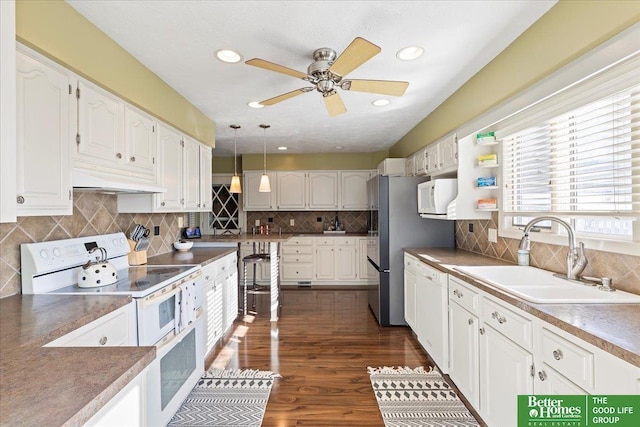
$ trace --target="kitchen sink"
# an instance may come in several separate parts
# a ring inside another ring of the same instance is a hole
[[[529,266],[459,266],[455,269],[491,286],[528,301],[536,303],[545,303],[549,304],[556,303],[640,303],[640,296],[622,291],[608,292],[599,290],[597,286],[591,286],[582,282],[572,281],[555,276],[552,272]]]

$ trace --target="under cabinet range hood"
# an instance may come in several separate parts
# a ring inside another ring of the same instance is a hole
[[[98,191],[110,193],[165,193],[168,189],[154,184],[141,182],[136,182],[123,177],[103,172],[91,171],[74,168],[72,175],[72,184],[75,191]]]

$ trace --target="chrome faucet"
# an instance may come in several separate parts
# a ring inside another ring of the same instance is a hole
[[[586,267],[588,261],[584,253],[584,243],[580,242],[578,246],[574,231],[570,224],[559,218],[551,216],[542,216],[533,219],[524,227],[524,235],[520,242],[519,250],[531,251],[530,250],[531,243],[529,237],[529,232],[534,225],[542,221],[553,221],[563,226],[568,231],[569,244],[569,248],[567,256],[567,278],[573,280],[579,280],[580,275]]]

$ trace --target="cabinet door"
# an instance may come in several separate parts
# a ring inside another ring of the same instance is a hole
[[[367,280],[376,278],[377,272],[373,267],[368,261],[367,257],[368,245],[368,238],[364,238],[359,240],[359,252],[358,256],[359,260],[360,270],[359,276],[361,280]]]
[[[223,286],[215,281],[217,279],[213,279],[203,285],[203,291],[205,296],[207,317],[206,315],[206,337],[207,347],[205,351],[205,354],[209,353],[222,336],[223,332]]]
[[[357,274],[358,265],[357,258],[357,246],[338,246],[335,251],[336,255],[335,261],[336,273],[336,280],[357,280]]]
[[[478,408],[479,398],[479,348],[478,337],[479,319],[456,303],[450,301],[449,308],[449,375],[461,392],[469,401],[474,407]]]
[[[306,173],[293,171],[289,171],[285,172],[276,172],[277,182],[277,188],[276,192],[277,196],[277,208],[280,210],[300,210],[306,208]]]
[[[420,320],[418,328],[420,332],[418,336],[419,341],[436,363],[443,371],[443,373],[447,373],[448,358],[447,331],[447,292],[446,287],[429,278],[419,274],[417,278],[417,294],[416,303],[420,310],[416,310]]]
[[[533,357],[529,351],[525,350],[484,322],[480,333],[480,412],[483,419],[491,426],[513,426],[517,424],[517,395],[522,394],[533,394],[533,379],[531,372]]]
[[[0,68],[0,168],[1,172],[0,177],[0,222],[16,222],[16,109],[16,54],[15,31],[15,0],[0,2],[0,64],[3,64]]]
[[[428,176],[439,169],[440,163],[440,155],[439,144],[431,144],[426,148],[425,155],[425,161],[426,159],[425,168],[425,172]]]
[[[370,177],[370,171],[344,171],[340,173],[341,183],[341,196],[340,209],[351,210],[368,210],[367,191],[367,182]]]
[[[406,176],[415,176],[415,156],[412,156],[406,159],[405,169],[405,172]]]
[[[423,149],[418,152],[415,156],[415,174],[416,176],[425,175],[426,173],[426,164],[427,166],[426,157],[426,149]]]
[[[536,370],[534,378],[534,394],[557,395],[584,395],[589,394],[584,390],[543,362],[541,368]]]
[[[261,178],[263,171],[248,171],[243,173],[243,184],[242,188],[243,192],[243,208],[245,211],[268,210],[275,210],[275,195],[277,188],[276,174],[271,172],[267,172],[270,182],[272,192],[260,192],[258,191]]]
[[[183,207],[183,151],[181,135],[175,131],[158,123],[158,157],[159,163],[158,174],[159,184],[167,189],[166,193],[161,193],[156,196],[157,206],[157,210],[181,210]]]
[[[77,85],[79,89],[78,110],[78,128],[79,140],[75,157],[76,166],[83,166],[87,161],[90,168],[94,165],[102,165],[119,169],[124,168],[124,103],[115,96],[96,86],[80,80]]]
[[[70,113],[75,110],[74,98],[71,94],[72,80],[66,72],[46,65],[22,53],[17,54],[16,92],[17,98],[16,124],[17,156],[16,175],[17,215],[22,216],[49,215],[72,215],[72,190],[70,156],[70,146],[72,139],[72,125],[75,115]]]
[[[199,198],[200,210],[204,212],[210,211],[212,207],[212,151],[211,147],[204,145],[200,145],[200,194]]]
[[[184,192],[184,208],[188,211],[195,211],[199,209],[200,187],[200,173],[199,169],[200,161],[200,144],[191,138],[183,138],[184,144],[183,154],[184,158],[184,166],[183,179],[185,187]]]
[[[156,177],[156,143],[155,121],[150,116],[139,111],[129,106],[125,106],[125,131],[126,153],[125,160],[128,167],[137,171],[139,174],[145,172],[155,183]]]
[[[334,171],[327,172],[308,172],[308,206],[310,209],[323,210],[334,210],[338,208],[338,195],[339,191],[338,186],[338,172]]]
[[[457,166],[457,140],[455,136],[451,136],[446,138],[438,143],[439,147],[440,160],[439,165],[440,169],[446,170],[458,167]]]
[[[335,258],[335,254],[334,247],[330,246],[324,246],[320,247],[317,247],[314,262],[314,269],[315,273],[314,275],[317,280],[334,280]]]
[[[409,269],[405,268],[404,273],[404,306],[405,320],[414,332],[416,332],[416,273]]]

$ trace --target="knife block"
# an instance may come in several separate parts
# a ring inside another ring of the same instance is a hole
[[[138,251],[134,251],[135,245],[136,247],[137,242],[129,239],[127,239],[130,247],[130,251],[128,254],[128,261],[129,265],[142,265],[147,263],[147,250]]]

